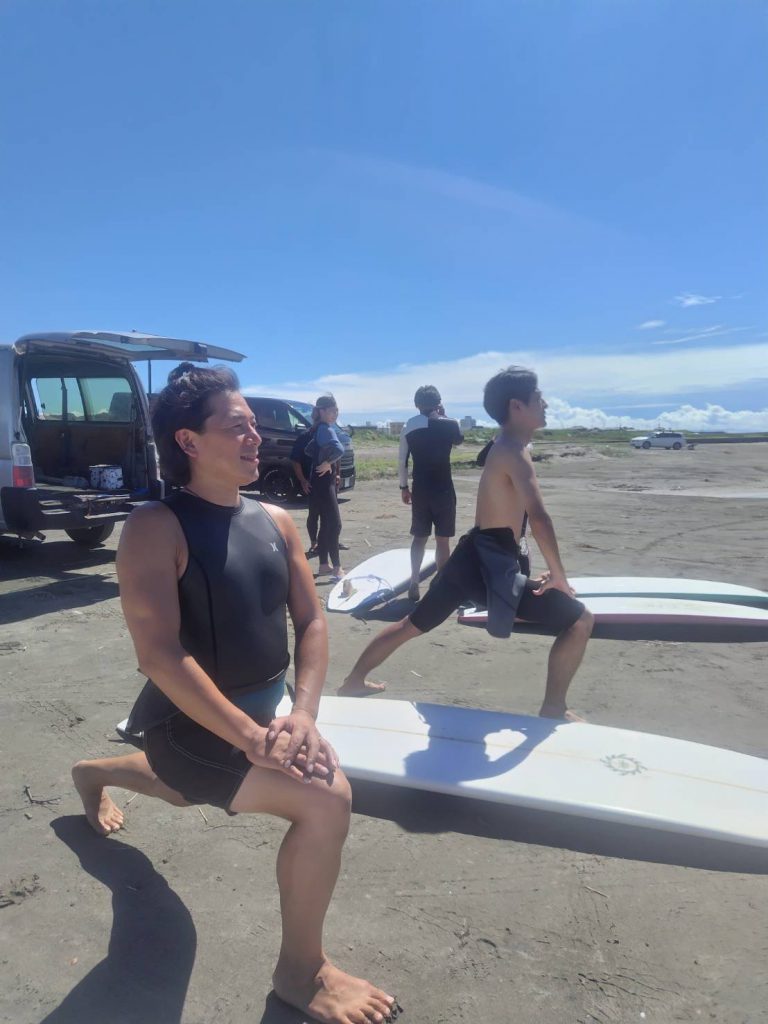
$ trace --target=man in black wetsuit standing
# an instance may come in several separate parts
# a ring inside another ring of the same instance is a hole
[[[436,544],[436,561],[438,570],[446,563],[450,555],[450,539],[455,535],[456,517],[456,497],[451,474],[450,458],[452,447],[464,441],[457,421],[446,417],[438,389],[430,384],[417,389],[413,401],[420,413],[410,418],[401,431],[399,451],[399,481],[403,503],[410,504],[412,513],[411,580],[408,595],[411,600],[418,601],[420,596],[419,590],[420,570],[427,542],[434,524]],[[408,460],[412,460],[412,487],[408,483]]]

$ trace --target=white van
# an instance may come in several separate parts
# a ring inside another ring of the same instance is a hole
[[[207,362],[209,358],[241,361],[240,353],[196,342],[128,332],[83,331],[27,334],[12,344],[0,345],[0,532],[30,538],[51,530],[62,530],[75,542],[90,547],[101,544],[138,503],[163,496],[146,394],[133,362],[147,360]]]

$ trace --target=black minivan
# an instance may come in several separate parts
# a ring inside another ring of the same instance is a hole
[[[259,454],[259,480],[256,485],[270,502],[280,503],[295,499],[302,494],[290,460],[291,451],[298,435],[310,429],[311,423],[309,415],[284,399],[245,395],[246,401],[256,417],[258,430],[262,438]],[[355,487],[355,469],[354,452],[350,441],[346,446],[341,461],[339,491],[350,490]],[[311,406],[301,403],[302,407],[311,410]]]

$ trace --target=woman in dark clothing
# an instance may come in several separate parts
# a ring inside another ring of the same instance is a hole
[[[319,563],[318,576],[330,576],[332,580],[338,580],[345,574],[340,564],[339,539],[341,531],[341,520],[336,491],[336,478],[338,466],[344,451],[336,424],[338,409],[335,398],[329,394],[318,397],[313,413],[315,433],[306,450],[312,457],[311,488],[309,492],[310,510],[319,516],[319,528],[317,540]]]

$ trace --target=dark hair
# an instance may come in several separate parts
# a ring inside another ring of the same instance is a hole
[[[189,362],[183,362],[169,373],[167,386],[159,393],[152,415],[152,427],[159,454],[161,470],[164,479],[177,486],[185,486],[191,478],[189,459],[180,447],[175,437],[177,431],[185,428],[201,433],[205,421],[210,414],[210,399],[213,395],[225,392],[235,392],[239,390],[238,378],[233,371],[223,366],[199,367]]]
[[[425,415],[437,409],[441,402],[441,397],[440,393],[436,387],[432,385],[425,385],[418,388],[414,396],[414,403],[421,413]]]
[[[511,399],[516,399],[526,404],[530,401],[531,397],[538,386],[538,380],[535,372],[526,368],[513,365],[499,372],[486,383],[484,390],[484,407],[487,413],[498,423],[502,425],[507,421],[509,410],[509,403]]]
[[[335,397],[331,393],[327,393],[318,397],[312,411],[312,422],[315,426],[320,420],[320,411],[325,409],[338,407]]]

